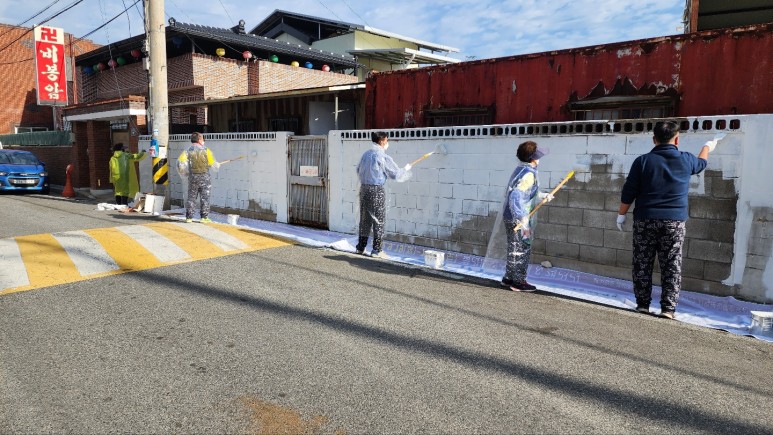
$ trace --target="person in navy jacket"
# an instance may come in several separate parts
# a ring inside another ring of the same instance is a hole
[[[634,160],[622,190],[616,227],[622,231],[630,205],[635,204],[633,215],[633,234],[632,281],[637,304],[636,310],[643,313],[649,313],[652,289],[652,276],[654,259],[657,254],[661,272],[661,317],[673,319],[681,287],[682,249],[685,237],[686,221],[688,217],[688,194],[691,175],[700,174],[706,167],[708,156],[716,145],[717,140],[708,141],[697,156],[679,150],[679,126],[674,122],[656,122],[653,131],[653,142],[655,146],[649,153],[639,156]]]

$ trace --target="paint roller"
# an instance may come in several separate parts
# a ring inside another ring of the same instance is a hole
[[[237,158],[230,159],[220,162],[218,162],[220,166],[221,165],[231,162],[243,159],[247,157],[245,154],[244,156],[236,157]]]
[[[447,154],[447,151],[446,147],[442,144],[438,144],[433,151],[430,152],[423,155],[419,158],[410,163],[411,168],[412,167],[414,166],[418,163],[422,161],[430,156],[434,154],[438,154],[445,155]]]
[[[561,181],[550,193],[550,195],[555,195],[568,181],[575,174],[575,170],[571,170]],[[535,214],[538,209],[546,203],[548,202],[548,197],[546,197],[529,213],[528,218]],[[514,231],[517,231],[521,226],[521,221],[514,227]]]

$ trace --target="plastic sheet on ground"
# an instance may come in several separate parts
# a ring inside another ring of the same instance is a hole
[[[615,307],[634,310],[636,306],[631,281],[599,276],[587,273],[553,267],[548,269],[537,264],[531,264],[528,273],[529,281],[538,285],[541,291]],[[756,335],[751,333],[751,311],[773,312],[773,306],[741,301],[731,297],[720,297],[682,290],[676,315],[676,321],[725,331],[736,334],[750,336],[773,343],[773,336]],[[430,249],[446,254],[444,264],[438,270],[499,281],[504,273],[504,261],[497,263],[483,257],[388,241],[383,241],[382,249],[392,261],[415,265],[424,266],[424,251]],[[253,229],[264,233],[283,237],[311,247],[327,248],[354,253],[357,236],[305,227],[240,217],[238,226]],[[227,215],[212,212],[209,217],[215,222],[227,223]],[[660,296],[660,287],[655,287],[653,293],[653,305],[657,306]],[[165,212],[172,215],[183,215],[174,218],[184,219],[184,208]],[[657,314],[659,310],[651,308],[652,314]],[[369,246],[365,252],[371,252]]]

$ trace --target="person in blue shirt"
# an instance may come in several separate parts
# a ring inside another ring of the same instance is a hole
[[[526,278],[531,256],[532,224],[530,220],[531,211],[538,201],[544,200],[548,202],[553,199],[553,195],[549,193],[539,192],[539,183],[537,167],[541,158],[547,154],[547,149],[539,147],[537,143],[532,141],[526,141],[519,145],[516,154],[520,162],[510,177],[506,188],[506,200],[503,212],[503,220],[507,237],[507,253],[505,274],[501,282],[502,286],[506,287],[513,291],[530,292],[537,290],[535,286],[527,282]]]
[[[633,229],[632,279],[638,312],[649,313],[652,289],[652,276],[654,259],[657,254],[661,272],[661,317],[673,320],[681,287],[682,250],[686,232],[686,221],[688,217],[688,194],[691,175],[700,174],[706,167],[708,156],[717,144],[717,140],[707,141],[697,157],[691,153],[679,151],[679,126],[674,122],[657,122],[653,129],[653,142],[656,146],[648,153],[637,157],[634,161],[622,189],[620,205],[617,220],[618,229],[622,231],[629,208],[635,202]]]
[[[361,184],[360,191],[360,211],[359,238],[356,247],[357,254],[363,254],[368,242],[371,229],[373,233],[373,241],[371,257],[388,258],[382,251],[382,243],[386,213],[386,196],[384,186],[387,178],[402,182],[410,178],[411,165],[407,164],[404,168],[399,168],[392,158],[385,153],[389,146],[387,132],[373,132],[372,137],[373,146],[363,154],[356,169]]]

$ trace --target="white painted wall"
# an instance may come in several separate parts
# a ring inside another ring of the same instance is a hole
[[[244,159],[225,164],[216,172],[212,172],[211,206],[224,207],[236,210],[249,210],[251,201],[257,204],[263,209],[273,211],[277,217],[277,222],[288,222],[288,195],[287,142],[290,132],[278,132],[274,133],[227,133],[205,134],[205,142],[219,162],[245,155]],[[170,182],[171,200],[182,200],[186,188],[176,170],[176,163],[180,153],[190,145],[190,135],[172,135],[169,142]],[[141,191],[152,192],[152,159],[145,159],[140,164]],[[149,136],[143,136],[139,143],[140,150],[149,148],[150,140]]]
[[[652,148],[651,133],[550,133],[555,127],[582,131],[581,126],[599,122],[580,122],[478,127],[430,128],[391,130],[389,153],[401,166],[442,145],[447,149],[447,155],[433,155],[413,168],[413,177],[406,183],[388,182],[387,236],[421,240],[425,238],[447,240],[450,247],[467,248],[465,241],[449,239],[461,227],[468,227],[475,217],[490,217],[498,212],[506,181],[516,164],[515,149],[524,140],[534,140],[550,149],[550,154],[542,159],[539,172],[543,191],[552,188],[571,170],[578,170],[575,177],[584,190],[603,192],[609,197],[620,195],[608,186],[621,183],[634,159]],[[773,184],[770,180],[770,163],[773,159],[773,148],[769,143],[773,133],[773,115],[689,118],[691,124],[711,121],[713,128],[682,131],[680,149],[698,154],[703,143],[716,135],[716,121],[740,121],[740,127],[732,130],[726,127],[727,136],[710,156],[707,170],[720,171],[725,179],[733,179],[738,196],[731,272],[722,283],[740,289],[740,296],[756,300],[773,301],[773,230],[760,230],[759,213],[773,215]],[[213,205],[246,211],[251,200],[275,212],[279,222],[287,222],[288,198],[287,141],[289,133],[234,133],[206,135],[207,143],[219,161],[243,155],[249,156],[244,160],[227,165],[213,178]],[[359,189],[355,168],[362,153],[370,147],[370,131],[330,131],[329,136],[329,224],[331,230],[356,235],[358,225]],[[615,201],[611,200],[611,206],[599,211],[602,229],[614,231]],[[170,140],[172,164],[189,141],[187,135],[179,135]],[[141,162],[142,191],[150,192],[151,158]],[[172,199],[182,199],[183,189],[179,175],[173,169],[170,174]],[[708,193],[704,173],[692,179],[690,194],[701,195]],[[606,170],[603,174],[589,172],[591,165]],[[149,138],[144,136],[139,148],[149,147]],[[479,232],[490,232],[492,228],[479,228]],[[501,128],[501,133],[492,134],[494,128]],[[750,269],[749,258],[756,265]]]

